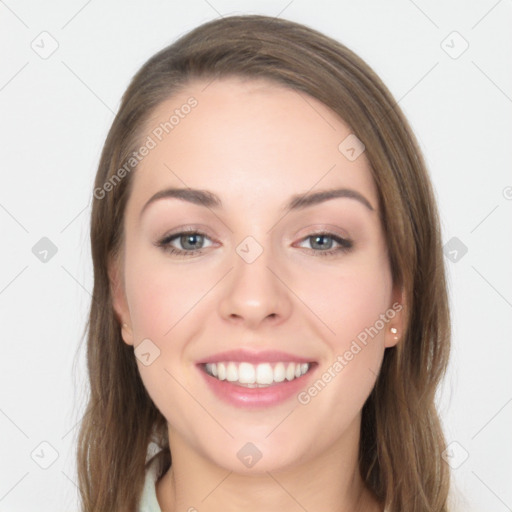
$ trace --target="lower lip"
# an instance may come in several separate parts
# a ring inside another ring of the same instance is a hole
[[[253,408],[273,406],[284,402],[293,396],[297,396],[299,392],[303,390],[309,381],[317,366],[314,362],[306,374],[290,381],[286,380],[267,387],[257,388],[250,388],[237,385],[226,380],[220,380],[208,374],[199,366],[197,368],[214,394],[224,401],[232,405],[239,407]]]

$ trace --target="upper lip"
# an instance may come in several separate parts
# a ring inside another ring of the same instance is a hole
[[[254,364],[268,362],[285,362],[308,363],[313,362],[313,360],[281,351],[269,350],[265,350],[256,352],[243,349],[236,350],[231,350],[213,354],[197,362],[197,364],[213,363],[229,361],[238,362],[246,362]]]

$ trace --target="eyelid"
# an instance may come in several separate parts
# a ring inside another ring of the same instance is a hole
[[[165,233],[165,234],[159,238],[163,239],[171,237],[171,236],[185,233],[197,233],[206,236],[211,239],[215,241],[215,238],[207,227],[199,224],[185,225],[179,226]]]
[[[340,238],[349,239],[351,240],[353,238],[347,231],[343,229],[338,226],[330,224],[313,224],[303,228],[293,236],[293,239],[299,238],[302,239],[305,237],[310,236],[317,234],[331,234],[339,236]]]

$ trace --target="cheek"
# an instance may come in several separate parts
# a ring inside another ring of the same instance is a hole
[[[134,331],[138,337],[149,338],[157,340],[164,340],[168,338],[172,329],[185,315],[192,314],[194,306],[207,288],[207,284],[204,279],[191,278],[191,274],[179,266],[168,261],[154,250],[138,251],[133,249],[126,261],[126,291],[130,308],[130,314]]]
[[[306,271],[301,279],[299,296],[308,298],[307,305],[328,329],[322,327],[323,337],[327,356],[319,368],[317,384],[314,389],[305,390],[304,404],[310,400],[316,403],[315,407],[324,408],[326,414],[330,409],[337,418],[336,424],[345,422],[343,415],[360,409],[371,391],[380,368],[385,348],[384,341],[389,320],[394,316],[394,311],[388,312],[392,288],[392,280],[387,260],[381,256],[381,252],[375,251],[366,254],[357,259],[347,260],[336,269],[334,267],[319,269],[314,273]],[[315,394],[323,396],[318,401]]]
[[[386,261],[382,261],[377,257],[370,257],[344,262],[338,267],[317,267],[314,272],[303,272],[300,277],[295,278],[300,283],[298,295],[305,298],[305,302],[311,311],[320,319],[330,332],[328,338],[336,349],[342,349],[348,341],[353,339],[376,323],[389,306],[392,287],[390,272]]]
[[[197,322],[193,322],[194,306],[200,296],[198,290],[188,282],[185,274],[169,267],[165,262],[149,257],[145,259],[142,250],[138,258],[134,250],[131,262],[131,274],[126,276],[126,285],[135,344],[148,347],[144,352],[150,352],[150,364],[145,364],[143,357],[137,357],[137,364],[141,378],[148,393],[155,405],[167,419],[171,419],[174,424],[183,421],[177,411],[183,411],[190,399],[179,383],[189,390],[190,384],[181,370],[185,363],[183,359],[187,342],[195,333]],[[186,429],[186,424],[181,427]]]
[[[307,292],[316,308],[315,312],[333,332],[323,337],[327,357],[322,361],[315,380],[303,392],[299,397],[299,401],[310,414],[313,422],[319,421],[317,427],[322,429],[326,437],[333,437],[351,423],[362,408],[372,389],[380,369],[385,348],[384,337],[390,317],[386,315],[391,287],[391,278],[386,266],[373,264],[346,272],[319,274],[315,276],[316,287],[311,286]],[[327,417],[331,418],[328,425],[321,423]]]
[[[162,256],[155,257],[156,251],[133,248],[127,252],[125,282],[137,354],[137,346],[145,347],[144,352],[150,352],[150,364],[144,364],[144,358],[137,358],[137,365],[145,387],[155,404],[167,418],[173,418],[189,399],[178,383],[182,383],[188,390],[191,386],[190,375],[182,370],[190,362],[184,360],[187,342],[196,337],[201,325],[197,318],[201,314],[202,303],[199,299],[212,287],[211,280],[205,275],[200,279],[194,279],[192,275],[176,264],[172,265]]]

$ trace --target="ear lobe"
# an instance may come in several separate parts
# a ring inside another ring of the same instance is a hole
[[[405,333],[405,312],[406,308],[405,299],[405,292],[403,286],[395,285],[393,291],[392,298],[392,302],[387,315],[391,319],[386,327],[387,330],[385,334],[385,346],[386,348],[395,346],[402,340]]]
[[[110,258],[108,265],[108,271],[110,291],[112,300],[112,304],[116,318],[121,326],[121,334],[124,342],[129,345],[133,345],[133,334],[130,325],[131,323],[130,314],[124,290],[124,286],[121,274],[120,261],[116,258]]]

